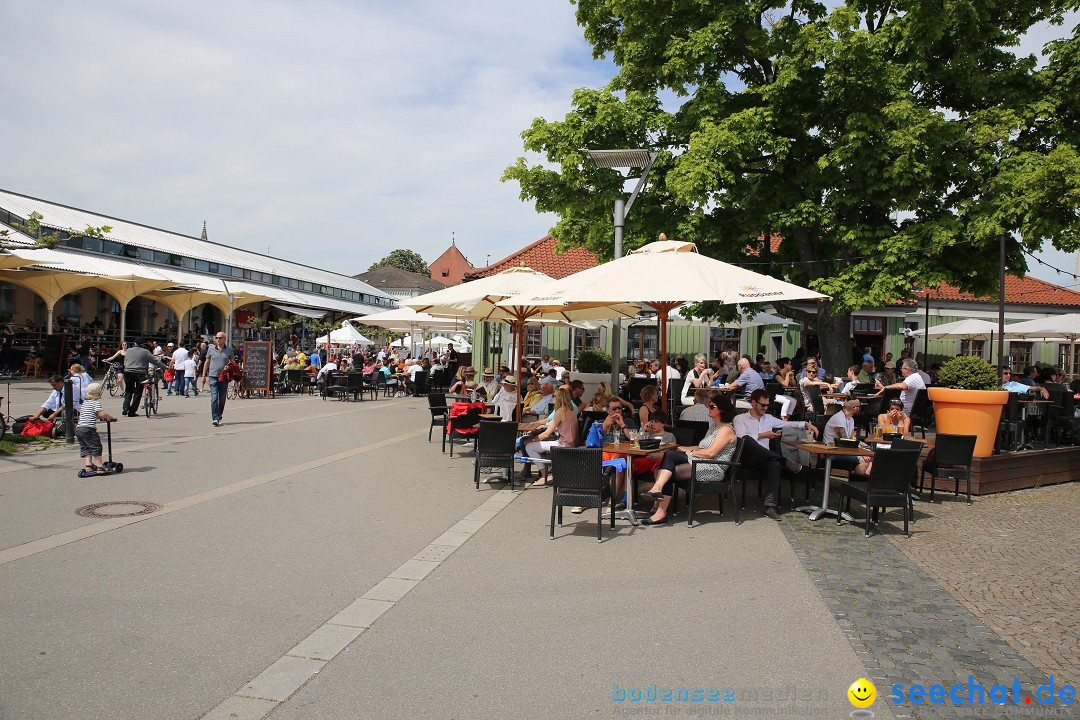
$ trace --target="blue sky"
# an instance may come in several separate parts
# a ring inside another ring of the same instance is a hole
[[[449,245],[451,237],[475,265],[485,265],[544,235],[556,220],[519,201],[517,184],[499,182],[503,169],[523,153],[520,134],[535,117],[562,118],[574,88],[603,86],[614,73],[610,63],[594,61],[567,0],[430,0],[190,1],[169,4],[130,0],[24,2],[0,0],[0,27],[7,29],[0,51],[0,94],[5,100],[0,116],[0,188],[180,232],[198,234],[205,219],[212,240],[354,275],[399,246],[412,248],[430,261]],[[1032,52],[1061,28],[1035,31],[1024,49]],[[1054,257],[1057,266],[1072,268],[1072,256]]]

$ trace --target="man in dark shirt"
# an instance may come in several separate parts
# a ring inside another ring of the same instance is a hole
[[[139,338],[134,346],[127,349],[124,355],[124,381],[125,391],[122,414],[132,417],[136,417],[143,394],[143,383],[146,379],[149,366],[152,363],[162,369],[165,367],[164,363],[153,355],[151,351],[146,347],[147,341]]]

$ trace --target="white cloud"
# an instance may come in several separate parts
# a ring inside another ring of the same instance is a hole
[[[535,116],[562,117],[574,87],[600,85],[610,76],[610,67],[594,61],[566,0],[347,1],[150,4],[135,1],[22,3],[0,0],[0,23],[9,31],[0,50],[0,89],[7,105],[0,117],[0,187],[176,231],[197,234],[206,218],[212,240],[355,274],[396,247],[411,247],[431,260],[447,246],[454,231],[460,248],[478,264],[490,253],[493,260],[541,236],[555,222],[519,200],[517,185],[499,183],[501,171],[523,152],[520,135]]]

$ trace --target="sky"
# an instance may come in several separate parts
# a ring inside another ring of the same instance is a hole
[[[520,200],[518,184],[500,182],[502,171],[524,153],[520,134],[536,117],[563,118],[575,88],[603,86],[615,72],[610,62],[594,60],[568,0],[244,0],[159,3],[148,0],[0,0],[0,27],[7,29],[0,47],[0,158],[0,188],[185,234],[198,235],[206,221],[210,240],[351,275],[361,272],[396,248],[411,248],[431,262],[454,241],[475,266],[484,266],[544,236],[557,219]],[[1061,28],[1037,28],[1022,49],[1033,53]],[[1048,254],[1055,266],[1072,270],[1072,254]],[[1044,268],[1032,273],[1064,284],[1067,280]]]

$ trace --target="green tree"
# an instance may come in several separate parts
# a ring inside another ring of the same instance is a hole
[[[43,216],[35,211],[31,211],[26,223],[13,222],[12,226],[35,239],[35,248],[56,248],[62,240],[61,232],[65,233],[70,237],[92,237],[103,239],[112,230],[112,226],[104,225],[98,227],[88,226],[81,231],[70,228],[60,231],[46,226],[41,223]],[[9,230],[5,228],[0,228],[0,248],[7,248],[12,239]]]
[[[560,122],[537,118],[523,134],[525,149],[543,156],[542,164],[520,158],[503,176],[520,184],[522,197],[561,217],[552,232],[565,245],[582,244],[610,258],[610,206],[625,184],[618,172],[592,168],[582,148],[652,147],[660,151],[647,188],[637,199],[626,228],[626,247],[637,247],[662,232],[693,242],[706,254],[831,294],[814,316],[786,306],[777,310],[815,326],[827,368],[847,367],[851,311],[911,298],[914,288],[948,281],[974,292],[996,294],[999,237],[1007,235],[1007,267],[1017,275],[1026,271],[1024,253],[1038,250],[1046,240],[1067,251],[1080,247],[1080,157],[1077,147],[1080,42],[1076,35],[1048,45],[1046,65],[1011,50],[1037,21],[1060,22],[1077,0],[968,0],[881,2],[850,0],[831,10],[816,2],[701,0],[577,0],[577,18],[597,57],[612,57],[619,70],[607,87],[575,91],[570,112]],[[696,312],[708,317],[720,310],[703,303]]]
[[[408,249],[395,249],[391,253],[381,260],[373,264],[369,267],[369,271],[386,266],[399,268],[411,272],[419,273],[430,277],[430,269],[422,257],[417,253]]]

